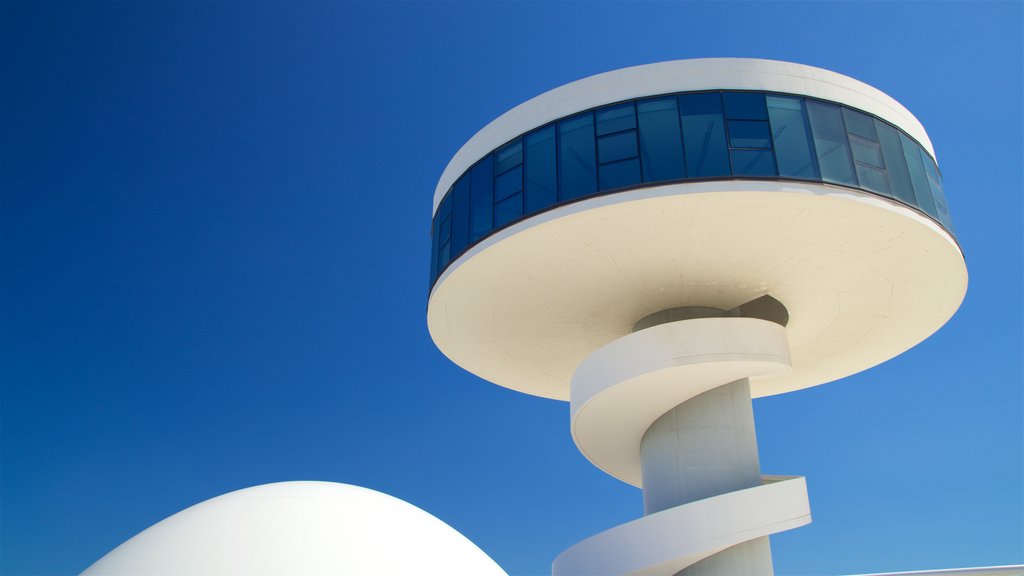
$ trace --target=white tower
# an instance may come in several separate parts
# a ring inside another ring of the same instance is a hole
[[[768,535],[811,522],[803,478],[760,475],[751,399],[827,383],[875,366],[925,340],[953,315],[965,295],[968,271],[953,234],[932,146],[921,124],[898,102],[868,85],[829,71],[791,63],[745,59],[706,59],[661,63],[618,70],[577,81],[538,96],[497,118],[468,141],[449,163],[435,190],[428,327],[435,344],[455,363],[486,380],[533,395],[570,401],[572,437],[583,454],[603,471],[644,490],[644,517],[593,536],[564,551],[553,563],[554,574],[766,574],[772,571]]]

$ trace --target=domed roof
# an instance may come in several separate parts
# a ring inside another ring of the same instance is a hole
[[[356,574],[361,575],[386,574],[505,575],[499,566],[467,538],[432,515],[404,501],[373,490],[341,483],[304,481],[268,484],[232,492],[194,505],[150,527],[124,543],[90,566],[83,574],[171,574],[179,576],[205,574]]]

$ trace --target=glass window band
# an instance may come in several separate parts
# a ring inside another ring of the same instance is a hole
[[[460,176],[442,199],[431,225],[431,287],[450,262],[487,236],[523,218],[582,198],[650,185],[705,180],[745,178],[809,181],[850,187],[893,199],[924,213],[953,234],[940,174],[932,157],[916,140],[886,121],[865,112],[836,103],[799,95],[751,91],[722,90],[658,95],[596,107],[541,126],[500,145]]]

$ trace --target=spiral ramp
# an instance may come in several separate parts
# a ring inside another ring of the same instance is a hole
[[[592,353],[573,374],[570,404],[572,435],[580,451],[597,467],[616,478],[644,489],[645,516],[585,539],[558,555],[551,570],[555,576],[607,574],[674,575],[710,557],[775,533],[806,525],[811,519],[804,478],[759,475],[748,380],[785,374],[791,367],[785,327],[773,321],[747,317],[710,317],[675,321],[644,328],[608,344]],[[675,419],[690,420],[673,429]],[[704,420],[720,415],[720,423]],[[670,429],[665,434],[663,421],[669,421]],[[770,551],[765,565],[770,572]]]

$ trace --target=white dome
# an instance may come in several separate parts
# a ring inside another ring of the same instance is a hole
[[[231,574],[248,575],[319,574],[383,574],[506,575],[496,563],[462,534],[428,513],[404,501],[370,489],[338,483],[305,481],[268,484],[236,491],[199,503],[154,525],[125,542],[88,568],[83,574],[168,575]]]

